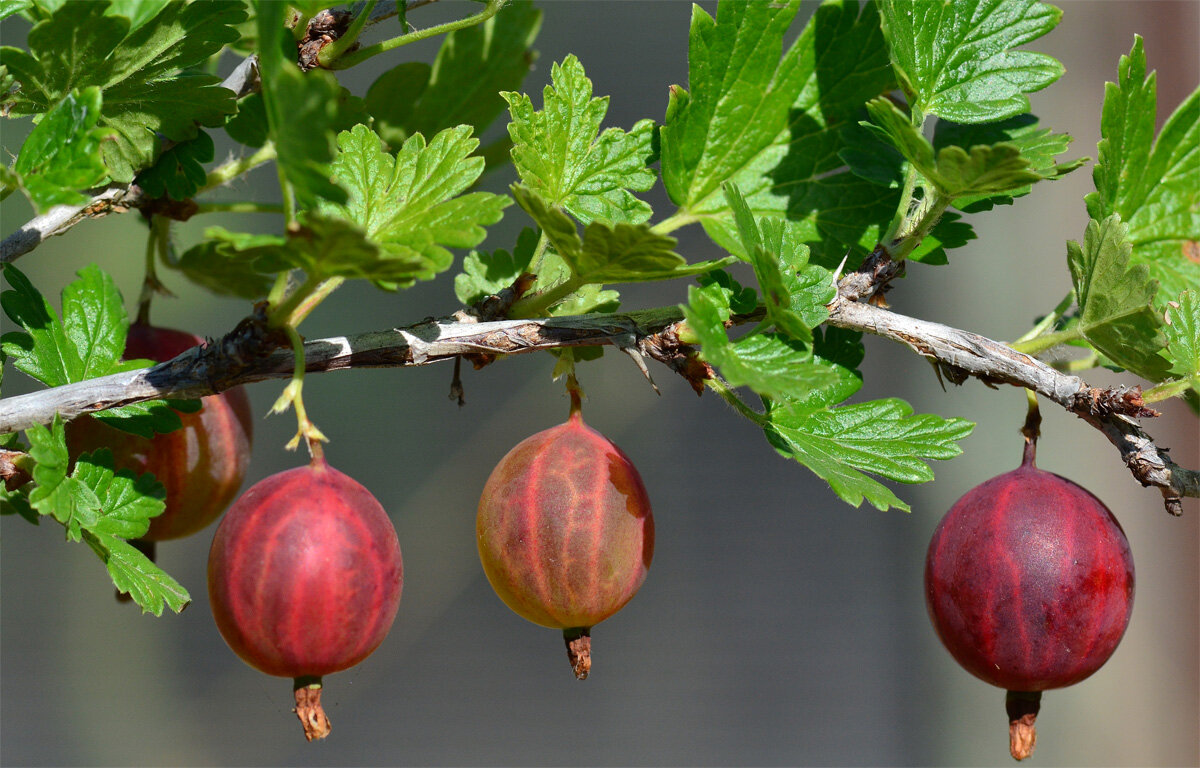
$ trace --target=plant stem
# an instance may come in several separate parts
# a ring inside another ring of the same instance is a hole
[[[759,426],[764,427],[769,424],[769,420],[764,414],[760,413],[749,406],[743,401],[737,395],[721,378],[706,379],[705,384],[728,403],[742,415]]]
[[[221,212],[230,213],[266,213],[279,214],[283,212],[282,204],[262,203],[247,201],[212,201],[197,203],[196,214]]]
[[[1193,383],[1188,379],[1180,379],[1176,380],[1163,382],[1144,392],[1142,398],[1144,402],[1149,403],[1159,402],[1168,399],[1182,395]]]
[[[150,306],[153,296],[159,289],[160,284],[156,275],[156,257],[159,252],[166,231],[167,221],[161,217],[153,216],[150,220],[150,224],[145,254],[144,273],[138,304],[136,322],[145,325],[149,325],[149,316]]]
[[[904,180],[900,199],[895,213],[880,243],[892,243],[896,241],[909,213],[914,195],[918,173],[911,163],[905,162]]]
[[[574,276],[546,291],[521,299],[514,303],[508,314],[509,319],[517,319],[539,317],[555,304],[561,301],[585,285],[585,281]]]
[[[305,360],[303,340],[295,327],[288,324],[285,330],[291,342],[295,356],[295,365],[291,381],[273,407],[272,412],[279,413],[286,409],[289,403],[295,408],[298,424],[297,433],[285,447],[289,450],[296,450],[302,437],[305,441],[311,458],[315,461],[323,460],[323,449],[320,443],[328,440],[307,416],[302,395],[303,381],[305,373]]]
[[[651,227],[651,232],[658,234],[668,234],[682,227],[699,221],[699,218],[694,215],[680,210],[670,216],[657,224]]]
[[[1083,334],[1077,326],[1062,331],[1047,333],[1025,341],[1013,342],[1009,346],[1019,352],[1030,355],[1036,355],[1061,344],[1081,338]]]
[[[272,142],[268,141],[264,145],[251,155],[224,163],[207,174],[204,185],[198,190],[197,194],[222,185],[258,166],[275,159],[276,151]]]
[[[327,68],[336,70],[349,68],[375,56],[417,41],[462,29],[481,23],[492,17],[506,4],[507,0],[487,0],[485,8],[478,13],[457,21],[447,23],[403,35],[368,46],[347,54],[328,64]]]
[[[1044,317],[1028,331],[1013,343],[1021,343],[1029,341],[1045,333],[1056,324],[1070,307],[1074,300],[1074,291],[1072,290],[1058,303],[1052,312]]]
[[[331,293],[345,281],[345,277],[332,277],[322,281],[309,293],[297,302],[286,317],[289,325],[297,326]]]
[[[365,0],[364,4],[344,34],[336,40],[322,48],[317,57],[318,62],[321,67],[327,68],[352,46],[354,45],[366,24],[378,0]]]

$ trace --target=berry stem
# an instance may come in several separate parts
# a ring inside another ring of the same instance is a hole
[[[579,383],[573,372],[568,374],[567,378],[566,385],[571,401],[569,417],[575,417],[581,415],[582,399],[582,388]]]
[[[1025,442],[1023,454],[1022,465],[1034,465],[1036,454],[1036,444],[1040,434],[1041,416],[1036,393],[1031,390],[1026,389],[1028,404],[1027,414],[1025,422],[1021,429]]]
[[[590,627],[569,628],[563,631],[564,639],[567,649],[568,657],[577,680],[585,680],[589,675],[592,663],[591,656],[591,650]]]
[[[1006,709],[1009,719],[1010,753],[1014,759],[1020,761],[1032,756],[1036,746],[1036,718],[1040,709],[1041,691],[1028,692],[1016,691],[1006,691]]]
[[[294,678],[294,695],[296,706],[294,710],[302,724],[305,736],[308,741],[325,738],[331,731],[331,724],[323,709],[321,702],[322,681],[320,676],[305,676]]]

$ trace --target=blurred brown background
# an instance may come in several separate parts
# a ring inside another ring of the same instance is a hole
[[[1024,399],[1019,389],[988,390],[976,382],[942,392],[929,365],[908,351],[868,337],[863,399],[897,393],[922,411],[978,421],[958,460],[936,464],[938,483],[897,489],[914,513],[848,508],[806,470],[777,456],[756,430],[711,395],[699,398],[660,367],[652,371],[664,394],[657,398],[627,359],[611,354],[581,368],[588,422],[617,442],[639,466],[655,506],[658,546],[651,574],[636,600],[595,630],[595,672],[585,684],[572,679],[558,635],[517,618],[493,595],[479,569],[472,525],[479,490],[495,462],[517,441],[566,417],[567,403],[547,355],[513,359],[465,376],[467,407],[447,401],[451,367],[313,375],[305,387],[309,412],[330,438],[329,461],[375,492],[399,529],[407,576],[399,618],[387,642],[361,666],[327,679],[325,699],[336,730],[325,743],[305,744],[290,708],[290,683],[246,668],[224,645],[211,622],[203,580],[210,532],[160,546],[160,562],[191,590],[195,603],[181,615],[154,619],[113,601],[101,564],[85,546],[63,544],[59,525],[2,521],[0,760],[4,765],[1008,765],[1003,694],[961,671],[939,644],[925,616],[921,582],[925,544],[942,513],[970,486],[1018,464]],[[1039,464],[1084,484],[1109,504],[1129,535],[1137,565],[1137,599],[1128,635],[1109,663],[1089,681],[1045,696],[1034,765],[1195,765],[1200,762],[1199,508],[1188,500],[1182,520],[1164,514],[1158,492],[1140,489],[1102,436],[1048,406]],[[889,296],[895,309],[1011,340],[1070,289],[1063,241],[1082,238],[1091,166],[973,222],[981,239],[952,254],[951,268],[914,267]],[[1068,74],[1032,102],[1043,123],[1077,138],[1069,157],[1096,156],[1102,89],[1139,32],[1159,81],[1159,122],[1197,85],[1200,3],[1066,1],[1061,26],[1033,47],[1061,58]],[[545,2],[539,63],[524,86],[538,104],[552,62],[576,52],[600,94],[613,96],[606,126],[663,117],[667,85],[685,83],[689,3],[673,2]],[[113,273],[129,302],[136,298],[145,237],[136,215],[83,224],[18,263],[50,297],[89,261]],[[391,327],[450,312],[456,307],[449,277],[393,296],[360,284],[344,286],[304,324],[310,338]],[[219,336],[247,311],[243,303],[213,298],[166,274],[181,300],[156,303],[155,322]],[[281,449],[295,428],[291,414],[259,420],[250,483],[304,460]],[[1198,467],[1196,419],[1170,403],[1150,430],[1184,466]],[[342,76],[359,95],[380,71],[415,56],[431,60],[438,42],[426,41]],[[623,291],[627,308],[679,302],[686,287],[676,284]],[[230,200],[270,194],[275,174],[261,169],[223,194]],[[410,21],[425,27],[476,7],[449,1],[414,12]],[[683,231],[679,250],[692,261],[718,255],[700,232]],[[524,218],[512,207],[486,247],[509,247]],[[16,194],[3,205],[1,233],[10,233],[31,215]],[[264,414],[283,384],[274,381],[250,388],[257,413]],[[220,217],[206,216],[178,228],[184,248]],[[14,153],[28,123],[5,122],[3,147]],[[20,21],[3,27],[4,44],[23,44]],[[224,225],[271,228],[278,222],[229,217]],[[29,380],[10,372],[5,394],[27,392]],[[670,209],[658,189],[651,198],[661,217]],[[511,178],[501,171],[487,185],[500,192]]]

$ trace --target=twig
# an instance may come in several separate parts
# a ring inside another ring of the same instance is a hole
[[[487,322],[427,321],[403,328],[305,342],[305,371],[311,373],[357,368],[420,366],[466,356],[513,355],[561,347],[624,344],[632,337],[643,341],[682,319],[679,309],[671,308],[612,315],[589,315],[531,320],[507,320]],[[192,348],[172,360],[150,368],[116,374],[0,400],[0,434],[22,430],[39,423],[50,423],[56,412],[68,420],[85,413],[158,398],[195,398],[214,394],[237,385],[292,376],[295,358],[290,348],[276,338],[269,347],[249,354],[234,336],[238,330],[218,342]]]
[[[909,317],[840,296],[830,306],[829,325],[867,332],[903,343],[933,362],[942,376],[957,384],[973,376],[988,385],[1009,384],[1033,390],[1096,427],[1115,445],[1138,482],[1161,489],[1168,510],[1179,515],[1182,497],[1200,497],[1200,473],[1177,466],[1133,418],[1158,415],[1143,405],[1138,389],[1099,389],[996,341],[944,325]],[[306,372],[423,365],[463,357],[481,367],[501,356],[565,347],[598,345],[631,346],[683,376],[699,394],[714,371],[677,338],[680,310],[672,307],[613,315],[589,315],[529,320],[480,321],[463,313],[441,320],[429,320],[404,328],[306,342]],[[195,347],[172,360],[152,368],[118,374],[0,400],[0,434],[50,422],[57,411],[67,420],[88,412],[156,398],[193,398],[213,394],[237,385],[292,376],[294,356],[286,344],[255,331],[263,324],[251,317],[218,343]],[[753,323],[754,315],[737,319]]]
[[[839,296],[830,307],[829,325],[867,332],[905,344],[934,363],[940,374],[956,384],[974,376],[989,385],[1009,384],[1033,390],[1080,417],[1103,433],[1117,448],[1136,479],[1145,486],[1155,486],[1161,490],[1167,510],[1176,515],[1181,513],[1181,496],[1200,497],[1200,473],[1179,467],[1133,419],[1158,415],[1143,404],[1139,389],[1111,389],[1090,387],[1081,378],[1060,372],[1038,360],[991,339],[947,326],[909,317],[867,304],[849,301]]]

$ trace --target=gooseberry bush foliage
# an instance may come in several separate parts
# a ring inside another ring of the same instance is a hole
[[[71,460],[63,425],[84,413],[142,437],[172,431],[201,398],[243,383],[288,378],[273,411],[295,410],[299,444],[318,454],[324,436],[303,403],[304,374],[354,366],[415,365],[453,359],[484,367],[519,352],[548,351],[547,372],[583,381],[608,346],[726,400],[782,455],[821,477],[848,505],[909,509],[895,485],[932,481],[931,459],[952,459],[973,424],[962,418],[917,413],[899,397],[859,401],[864,331],[898,341],[931,360],[944,381],[1023,386],[1094,425],[1140,482],[1160,489],[1169,511],[1200,491],[1196,472],[1176,466],[1140,425],[1154,402],[1175,396],[1200,403],[1200,90],[1178,105],[1156,135],[1155,79],[1136,36],[1106,91],[1086,229],[1065,246],[1073,290],[1054,307],[1020,307],[1031,319],[1030,332],[1007,344],[890,312],[883,296],[908,261],[945,266],[974,235],[970,220],[1083,166],[1088,158],[1065,158],[1070,140],[1032,116],[1027,95],[1052,85],[1063,69],[1055,59],[1027,48],[1055,27],[1062,12],[1036,0],[959,0],[951,4],[824,2],[795,36],[798,2],[720,2],[714,16],[697,7],[691,19],[688,86],[670,85],[665,111],[624,127],[604,127],[607,107],[576,56],[550,63],[551,83],[540,95],[522,92],[543,11],[522,0],[487,0],[450,23],[420,30],[407,19],[420,6],[368,1],[329,13],[323,3],[6,0],[0,15],[32,21],[27,48],[0,47],[0,110],[33,127],[1,174],[3,194],[25,194],[39,215],[4,241],[4,376],[16,369],[47,388],[0,403],[4,512],[35,522],[48,516],[97,553],[117,587],[154,615],[188,605],[189,591],[132,545],[163,509],[164,490],[154,478],[119,469],[103,450]],[[130,318],[112,279],[94,265],[63,286],[34,286],[13,263],[50,236],[135,207],[149,223],[140,318],[165,281],[182,280],[246,301],[245,320],[229,322],[229,334],[157,367],[122,358]],[[300,325],[345,280],[366,280],[391,293],[432,279],[451,280],[460,303],[438,318],[350,338],[345,345],[303,339]],[[279,222],[270,235],[209,227],[201,241],[178,253],[169,237],[173,222],[224,209],[205,195],[268,163],[277,171],[282,203],[245,203]],[[621,285],[671,280],[678,300],[668,307],[621,308]],[[379,56],[396,61],[360,99],[340,85],[337,73]],[[727,256],[702,262],[679,255],[672,232],[698,226]],[[444,38],[433,66],[404,60],[403,45],[437,35]],[[1099,367],[1128,371],[1131,388],[1090,387],[1080,377]],[[528,225],[513,243],[485,243],[490,226],[515,215]],[[223,130],[244,152],[214,163],[214,135]],[[510,175],[508,195],[476,190],[484,173]],[[643,194],[661,182],[672,208],[654,211]],[[483,145],[479,139],[496,120],[507,121],[507,135]]]

